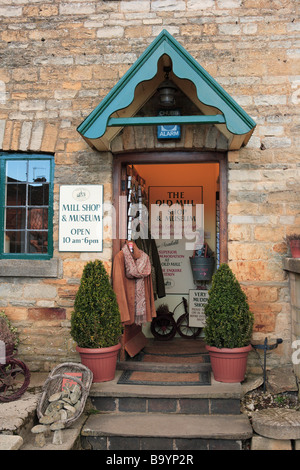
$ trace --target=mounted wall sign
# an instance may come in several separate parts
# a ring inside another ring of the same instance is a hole
[[[181,126],[176,124],[172,124],[168,125],[166,124],[162,124],[164,125],[158,125],[157,128],[157,138],[160,139],[180,139],[181,135]],[[162,110],[157,114],[160,116],[180,116],[180,111],[178,110]]]
[[[193,327],[204,327],[206,322],[206,317],[204,312],[205,310],[205,306],[208,301],[208,290],[194,289],[189,290],[189,325]]]
[[[59,251],[92,252],[102,252],[103,248],[103,185],[61,185],[60,190],[59,215]]]
[[[149,186],[149,202],[151,226],[151,235],[155,239],[164,277],[166,294],[188,294],[189,290],[194,284],[193,277],[189,262],[189,258],[193,253],[197,235],[196,227],[204,228],[203,195],[203,186]],[[201,210],[197,212],[197,205]]]

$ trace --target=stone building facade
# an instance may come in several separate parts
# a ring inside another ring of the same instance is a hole
[[[283,338],[283,343],[270,357],[269,365],[290,363],[292,350],[290,293],[287,274],[283,267],[283,259],[289,256],[285,236],[300,230],[299,102],[300,98],[299,54],[296,41],[299,36],[299,13],[295,0],[69,0],[2,0],[0,7],[0,140],[1,157],[18,154],[54,157],[53,206],[53,256],[49,259],[0,259],[0,307],[21,331],[19,354],[33,370],[49,370],[59,362],[78,359],[70,333],[70,315],[84,264],[95,257],[103,260],[108,271],[112,269],[112,246],[111,227],[105,224],[103,253],[58,252],[58,214],[60,185],[104,184],[104,201],[112,201],[114,152],[164,150],[198,151],[220,149],[227,151],[228,202],[227,211],[228,237],[228,261],[246,293],[255,318],[253,337],[257,340]],[[207,127],[186,126],[179,142],[158,142],[154,133],[147,128],[125,128],[112,142],[110,150],[100,152],[91,148],[76,129],[94,109],[163,29],[167,30],[258,124],[247,145],[237,150],[227,150],[222,137]]]

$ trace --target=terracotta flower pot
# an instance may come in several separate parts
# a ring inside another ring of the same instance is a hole
[[[300,240],[296,239],[298,240],[290,240],[289,245],[290,243],[290,248],[292,257],[295,258],[300,258]]]
[[[241,382],[244,380],[247,364],[248,354],[253,347],[250,345],[240,348],[232,348],[234,349],[226,348],[218,348],[206,345],[206,348],[209,352],[212,369],[215,380],[221,382],[230,383],[234,383]]]
[[[114,380],[115,374],[118,354],[122,344],[118,344],[113,346],[105,348],[97,348],[93,349],[77,347],[76,348],[80,355],[82,364],[89,368],[93,374],[93,382],[102,382]]]

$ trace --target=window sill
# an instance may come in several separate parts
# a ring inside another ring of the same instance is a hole
[[[53,258],[49,260],[45,260],[5,259],[0,260],[0,277],[24,277],[47,278],[62,278],[62,271],[61,260]]]

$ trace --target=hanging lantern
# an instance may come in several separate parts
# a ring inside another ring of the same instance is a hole
[[[175,105],[175,94],[177,89],[176,87],[170,79],[169,81],[169,72],[171,69],[166,67],[164,70],[166,71],[165,78],[165,79],[158,88],[159,94],[160,104],[165,107],[171,107]]]

